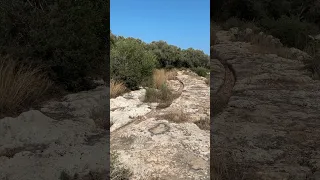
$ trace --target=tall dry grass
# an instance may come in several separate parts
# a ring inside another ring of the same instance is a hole
[[[110,82],[110,97],[113,98],[114,98],[122,94],[126,91],[126,87],[124,83],[116,81],[111,79]]]
[[[18,112],[21,108],[25,108],[32,105],[37,99],[40,99],[43,94],[48,90],[51,85],[51,83],[45,73],[43,67],[31,65],[31,64],[28,65],[20,63],[8,57],[0,57],[0,110],[1,114],[9,114]]]
[[[158,102],[163,104],[170,105],[172,102],[173,98],[173,94],[169,88],[166,82],[168,81],[166,80],[174,80],[177,75],[177,70],[175,69],[168,70],[162,69],[155,69],[153,73],[153,86],[149,88],[146,89],[145,100],[143,101],[148,102]]]
[[[178,75],[177,69],[166,70],[164,69],[155,69],[153,73],[153,88],[160,89],[161,89],[164,84],[166,84],[167,79],[168,80],[172,80],[176,79],[177,73]]]
[[[165,70],[163,69],[155,69],[153,73],[153,86],[154,88],[159,89],[166,83],[167,79],[167,75]]]

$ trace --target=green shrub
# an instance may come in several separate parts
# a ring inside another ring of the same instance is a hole
[[[150,88],[146,89],[145,100],[145,102],[170,102],[173,98],[173,94],[167,86],[166,84],[163,84],[160,89]]]
[[[160,91],[154,88],[147,88],[146,91],[145,98],[145,102],[157,102],[158,100],[158,93],[159,95],[158,91]]]
[[[172,100],[172,93],[166,84],[163,84],[160,89],[160,99],[163,101],[168,101]]]
[[[209,70],[203,67],[198,67],[196,68],[192,68],[192,72],[193,71],[200,76],[205,77],[209,74],[206,74],[210,71]]]
[[[174,66],[179,68],[184,67],[188,68],[202,66],[207,66],[207,64],[209,60],[209,56],[204,53],[203,51],[194,49],[193,48],[183,49],[179,48],[176,46],[167,44],[167,42],[163,41],[155,41],[147,45],[148,49],[150,49],[155,55],[157,59],[158,63],[158,68],[163,68],[170,67]]]
[[[156,65],[156,59],[152,52],[148,51],[142,43],[135,40],[131,38],[132,39],[126,38],[128,39],[120,39],[115,42],[115,47],[111,49],[110,66],[112,79],[123,82],[125,83],[127,88],[134,90],[140,86],[142,82],[147,81],[152,77],[153,70]]]

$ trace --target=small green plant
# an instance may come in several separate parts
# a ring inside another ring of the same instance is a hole
[[[168,101],[172,100],[172,93],[168,87],[167,84],[163,84],[160,89],[160,99],[163,101]]]
[[[150,88],[146,89],[145,100],[145,102],[158,102],[160,103],[171,102],[173,98],[173,94],[169,88],[168,88],[166,84],[163,84],[160,89]]]
[[[183,123],[188,121],[189,120],[188,115],[184,113],[182,109],[178,110],[176,110],[163,115],[159,116],[159,118],[163,118],[169,121],[171,121],[177,123]]]
[[[156,102],[158,99],[158,91],[160,91],[154,88],[147,88],[146,91],[145,98],[145,102]]]

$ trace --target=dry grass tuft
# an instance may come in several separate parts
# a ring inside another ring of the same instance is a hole
[[[126,88],[124,83],[115,81],[111,79],[110,82],[110,98],[114,98],[122,94],[126,91]]]
[[[250,39],[245,40],[250,43],[255,45],[257,46],[252,46],[251,50],[254,52],[262,54],[276,54],[281,57],[286,58],[290,58],[290,53],[291,55],[289,48],[275,44],[271,43],[269,39],[265,37],[262,37],[256,34],[250,37]]]
[[[175,122],[176,123],[180,123],[187,122],[188,120],[188,116],[184,113],[182,109],[179,110],[175,111],[173,111],[171,112],[160,116],[160,118],[163,118],[169,121]]]
[[[37,100],[41,98],[50,87],[52,85],[44,71],[44,67],[36,66],[29,64],[28,65],[20,63],[8,57],[0,57],[0,110],[1,114],[10,114],[19,112],[20,110],[33,105]]]
[[[159,89],[166,83],[167,79],[167,75],[165,70],[163,69],[156,69],[155,71],[154,69],[153,76],[153,87],[157,89]]]
[[[175,80],[178,73],[178,70],[176,69],[167,70],[163,69],[155,69],[153,73],[153,88],[160,89],[165,84],[167,80]]]

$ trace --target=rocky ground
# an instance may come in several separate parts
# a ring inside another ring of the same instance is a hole
[[[169,107],[161,108],[156,107],[160,104],[154,103],[143,103],[145,89],[131,92],[111,100],[111,121],[113,125],[111,127],[111,150],[119,152],[119,160],[130,169],[134,172],[132,179],[136,180],[145,179],[164,179],[168,180],[191,179],[209,179],[210,142],[209,137],[209,129],[200,129],[201,125],[208,121],[210,104],[209,99],[209,88],[204,79],[190,72],[178,72],[177,79],[169,81],[169,87],[178,95]]]
[[[45,103],[40,109],[27,111],[21,114],[17,117],[7,117],[0,120],[0,180],[56,180],[60,179],[67,180],[77,177],[84,180],[105,179],[107,175],[106,167],[108,166],[109,152],[109,132],[104,129],[102,122],[107,120],[107,116],[109,112],[107,108],[109,100],[107,94],[109,89],[105,86],[101,86],[93,90],[65,96],[61,101],[54,101]]]
[[[156,103],[144,103],[144,97],[145,89],[130,92],[110,100],[110,112],[109,107],[108,88],[102,85],[93,90],[68,95],[59,100],[46,102],[38,108],[23,113],[16,117],[7,117],[0,120],[0,179],[9,180],[98,180],[106,180],[109,155],[109,139],[111,139],[111,151],[117,152],[119,161],[133,172],[132,179],[166,179],[170,180],[181,179],[209,179],[209,125],[209,87],[205,82],[205,78],[201,78],[193,73],[180,71],[177,76],[176,80],[171,80],[167,83],[174,93],[174,99],[170,105],[162,108]],[[111,120],[107,118],[111,111]]]
[[[212,158],[213,165],[217,161],[225,161],[224,163],[229,169],[229,173],[238,172],[234,179],[295,180],[320,179],[320,100],[320,81],[313,80],[309,71],[305,69],[305,64],[300,60],[288,59],[280,57],[275,54],[265,54],[255,53],[251,51],[254,45],[244,42],[234,42],[233,31],[218,31],[216,35],[218,39],[214,46],[211,61],[213,69],[211,79],[213,86],[211,90],[211,98],[213,103],[211,109],[211,119],[212,123],[211,142],[213,157],[225,157],[224,159]],[[221,179],[232,176],[216,173],[216,179]],[[233,167],[229,166],[231,158],[233,162]]]

